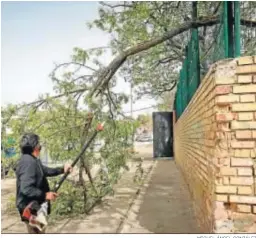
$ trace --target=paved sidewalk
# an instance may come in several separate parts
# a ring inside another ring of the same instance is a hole
[[[201,233],[196,223],[188,189],[180,172],[177,168],[173,160],[161,160],[156,163],[151,176],[149,176],[142,189],[140,195],[132,208],[121,233]]]
[[[82,219],[73,220],[69,219],[65,219],[55,223],[54,226],[49,226],[46,233],[118,233],[121,227],[127,216],[127,214],[130,208],[137,196],[138,191],[141,186],[133,182],[134,177],[138,162],[133,162],[128,164],[130,169],[131,170],[124,172],[119,182],[116,184],[115,189],[116,193],[113,197],[109,196],[104,199],[102,204],[96,207],[92,210],[91,214]],[[26,229],[24,225],[20,220],[18,214],[13,214],[12,216],[5,214],[2,218],[2,233],[26,233]],[[144,161],[142,165],[144,172],[144,177],[147,177],[153,166],[154,162],[152,161]]]
[[[120,228],[126,219],[128,211],[136,199],[140,186],[134,183],[133,179],[136,169],[137,163],[133,163],[129,166],[130,170],[124,173],[118,184],[116,185],[115,189],[116,193],[115,193],[114,197],[107,197],[102,204],[94,209],[91,214],[84,219],[73,220],[69,222],[62,227],[58,229],[50,229],[49,232],[58,233],[119,233]],[[151,170],[153,166],[154,161],[145,161],[143,163],[144,177],[147,177]]]
[[[144,158],[142,163],[144,183],[140,185],[133,182],[134,176],[139,162],[130,162],[129,165],[130,170],[124,172],[120,180],[115,186],[115,195],[106,197],[101,204],[95,207],[91,212],[91,214],[80,219],[65,219],[57,222],[52,226],[48,227],[47,233],[200,233],[193,212],[190,195],[188,189],[180,172],[177,168],[173,160],[163,160],[155,161],[150,157],[152,155],[150,146],[145,146],[143,153]],[[18,214],[4,214],[3,209],[7,202],[6,195],[15,193],[15,187],[14,180],[9,180],[2,183],[2,217],[1,221],[2,229],[2,233],[25,233],[26,229],[24,225],[20,220]]]

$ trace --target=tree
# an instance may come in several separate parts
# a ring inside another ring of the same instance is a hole
[[[121,168],[126,168],[127,159],[131,158],[131,153],[127,139],[136,130],[136,122],[129,120],[119,120],[112,118],[108,101],[103,102],[101,109],[105,110],[98,110],[99,106],[90,101],[86,101],[86,105],[90,108],[79,108],[79,96],[68,95],[64,97],[56,99],[49,98],[39,107],[24,106],[19,111],[15,113],[15,117],[10,117],[9,113],[13,113],[14,107],[10,106],[2,110],[2,119],[13,132],[11,136],[16,141],[15,148],[19,151],[18,145],[21,135],[25,132],[32,132],[37,133],[40,137],[41,145],[49,151],[51,158],[55,161],[70,161],[77,155],[98,123],[102,121],[106,121],[105,130],[98,135],[97,139],[104,142],[103,146],[98,150],[95,149],[95,141],[90,147],[86,154],[81,157],[78,166],[79,181],[75,183],[72,179],[62,185],[66,188],[60,191],[63,195],[60,199],[53,207],[53,215],[62,215],[74,213],[86,213],[106,195],[112,192],[112,188],[119,178]],[[55,89],[61,93],[67,85],[59,81],[55,81]],[[97,165],[100,169],[94,177],[91,173],[91,169]],[[2,140],[5,140],[6,136],[2,135]],[[54,184],[55,179],[51,180]],[[118,102],[122,103],[122,99]]]
[[[129,64],[125,61],[120,69],[120,75],[132,74],[133,83],[137,88],[138,97],[146,95],[157,98],[166,92],[170,92],[175,88],[180,67],[185,55],[185,48],[190,38],[190,30],[195,27],[199,27],[200,48],[202,65],[202,72],[206,73],[212,61],[207,60],[214,49],[212,47],[219,31],[219,22],[221,11],[222,2],[194,2],[195,4],[191,2],[170,1],[166,2],[159,1],[149,2],[100,2],[101,6],[99,12],[100,17],[90,24],[89,27],[96,27],[112,35],[112,40],[110,44],[113,53],[122,55],[119,60],[120,64],[129,56]],[[250,13],[256,6],[254,2],[247,2],[246,8],[243,7],[241,11],[242,17],[246,17],[246,13]],[[246,37],[255,43],[253,37]],[[249,23],[255,27],[256,21]],[[246,22],[242,20],[242,24],[249,26]],[[256,19],[255,12],[251,19]],[[252,33],[254,28],[248,28]],[[244,46],[249,49],[249,43]],[[248,50],[246,54],[251,54]],[[107,78],[104,82],[108,82]]]
[[[172,111],[174,108],[173,109],[174,101],[175,96],[174,98],[175,91],[174,90],[169,92],[167,92],[163,93],[163,94],[160,100],[159,99],[158,110],[161,111]]]
[[[146,126],[147,125],[151,124],[152,119],[151,119],[150,115],[144,114],[140,114],[137,119],[139,121],[140,125]]]
[[[126,95],[122,94],[117,95],[112,91],[117,79],[115,76],[118,70],[119,75],[123,75],[127,73],[134,74],[133,80],[134,84],[138,86],[138,96],[148,94],[153,96],[157,96],[166,91],[171,91],[176,86],[178,69],[184,56],[184,50],[189,38],[189,31],[194,28],[198,28],[200,32],[200,41],[206,42],[201,45],[207,46],[209,38],[214,40],[212,27],[218,25],[220,18],[219,16],[220,2],[198,2],[197,6],[198,12],[197,17],[192,17],[193,10],[191,2],[158,2],[123,2],[116,4],[101,3],[103,6],[99,9],[100,17],[93,22],[88,24],[91,27],[95,26],[110,33],[113,38],[109,46],[84,50],[79,48],[74,48],[74,53],[71,61],[56,65],[50,77],[55,81],[62,83],[63,87],[61,92],[57,90],[57,95],[51,98],[58,98],[67,95],[74,95],[78,97],[85,94],[89,100],[93,100],[93,96],[98,95],[104,96],[111,106],[112,112],[114,108],[116,113],[120,113],[120,107],[117,107],[114,99],[127,101]],[[117,56],[107,66],[100,62],[99,56],[109,50]],[[251,32],[256,26],[256,22],[251,19],[246,19],[242,18],[240,23],[244,26],[250,26]],[[248,6],[243,10],[242,15],[243,17],[248,10],[255,9],[255,2],[248,2]],[[40,99],[28,105],[41,106],[47,98],[40,97]],[[202,58],[209,52],[209,48],[202,51]],[[130,63],[129,67],[125,64],[128,58]],[[61,73],[64,69],[65,73]]]
[[[89,27],[97,27],[112,34],[112,39],[109,46],[89,49],[74,48],[74,52],[70,61],[56,65],[50,75],[54,83],[55,96],[44,95],[34,102],[28,104],[10,105],[2,110],[2,127],[10,126],[14,131],[15,138],[17,138],[25,131],[37,129],[47,143],[47,147],[55,158],[66,159],[75,155],[81,148],[82,143],[97,121],[107,120],[107,129],[101,136],[105,141],[104,149],[100,153],[100,158],[106,159],[108,170],[108,184],[112,185],[112,181],[117,181],[120,166],[124,166],[124,161],[130,154],[125,152],[127,144],[126,138],[134,132],[133,120],[122,113],[122,105],[128,101],[128,97],[123,93],[116,93],[114,90],[118,77],[133,79],[133,83],[137,90],[137,96],[149,95],[156,98],[167,92],[172,91],[176,85],[179,68],[184,57],[184,50],[190,36],[190,30],[198,27],[201,46],[201,58],[206,57],[209,51],[209,46],[214,37],[214,30],[219,22],[220,2],[198,2],[197,7],[198,12],[195,16],[195,6],[188,2],[131,2],[109,3],[103,2],[99,8],[100,18],[89,24]],[[107,66],[101,62],[99,56],[110,50],[116,56]],[[93,155],[93,146],[86,156],[93,163],[101,163],[98,158]],[[243,19],[240,21],[244,26],[249,25],[255,27],[255,22]],[[83,197],[87,199],[88,192],[81,178]],[[82,157],[80,167],[80,179],[82,171],[88,166],[83,164],[84,159]],[[13,120],[13,115],[19,116],[20,120]],[[126,121],[125,125],[117,119],[121,118]],[[255,7],[255,3],[251,3],[250,8]],[[209,62],[201,66],[207,68]],[[93,115],[93,121],[90,121],[90,115]],[[93,198],[96,192],[91,192]]]

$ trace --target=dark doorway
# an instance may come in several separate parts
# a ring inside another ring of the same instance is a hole
[[[154,158],[161,157],[173,157],[173,117],[172,112],[153,112],[153,154]]]

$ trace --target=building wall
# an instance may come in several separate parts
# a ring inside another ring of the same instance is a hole
[[[223,60],[213,65],[201,83],[200,86],[182,115],[174,125],[174,139],[175,159],[178,166],[182,171],[187,182],[193,199],[194,207],[199,226],[203,232],[227,233],[234,232],[256,232],[256,134],[256,57],[243,57],[235,60]]]

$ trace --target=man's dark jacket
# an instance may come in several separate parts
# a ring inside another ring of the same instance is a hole
[[[44,202],[46,197],[46,193],[50,191],[49,184],[46,177],[56,176],[60,174],[64,173],[64,168],[49,168],[43,165],[40,160],[33,156],[28,154],[23,154],[17,165],[16,170],[16,175],[17,179],[16,186],[17,191],[16,194],[16,204],[18,209],[21,215],[26,206],[32,201],[36,201],[40,204]],[[50,214],[50,205],[48,211]]]

